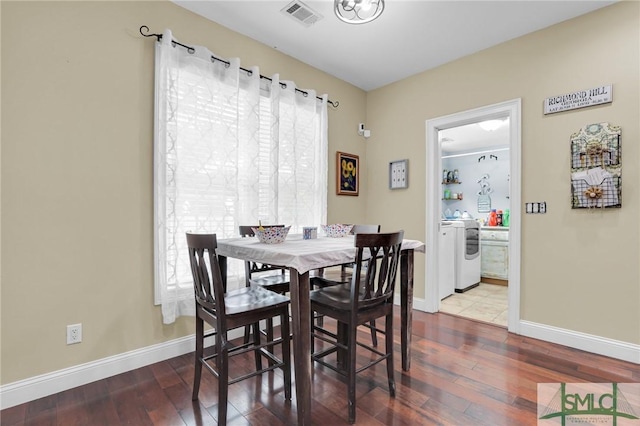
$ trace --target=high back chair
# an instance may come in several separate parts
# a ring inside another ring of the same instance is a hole
[[[200,386],[202,367],[210,371],[218,380],[218,425],[226,424],[228,392],[228,385],[278,368],[282,368],[284,380],[285,399],[291,400],[290,338],[288,309],[289,301],[288,297],[256,287],[247,287],[227,292],[225,290],[216,252],[217,242],[215,234],[193,234],[187,233],[186,237],[194,286],[196,314],[196,335],[195,368],[192,399],[197,401]],[[262,342],[260,332],[254,332],[254,338],[250,342],[235,346],[228,341],[228,332],[233,329],[257,324],[261,319],[271,319],[279,316],[281,327],[281,334],[279,338]],[[254,350],[255,355],[256,371],[236,378],[229,378],[229,357]],[[204,339],[215,335],[215,343],[212,354],[204,355]],[[274,345],[281,345],[282,353],[281,359],[272,354]],[[266,357],[270,363],[268,367],[262,369],[262,356]],[[204,333],[204,321],[213,328],[208,333]]]
[[[349,234],[355,235],[361,233],[379,233],[382,225],[364,224],[355,224],[351,230]],[[345,282],[350,280],[349,272],[353,273],[354,265],[353,263],[341,265],[341,270],[342,278]],[[372,342],[373,346],[377,346],[378,342],[377,337],[377,330],[375,320],[372,320],[367,326],[370,330]]]
[[[337,331],[335,332],[314,324],[312,339],[320,339],[325,343],[319,350],[312,353],[313,360],[345,376],[347,380],[349,422],[354,424],[356,403],[355,392],[356,374],[384,360],[387,362],[387,372],[390,396],[395,397],[395,386],[393,362],[393,296],[404,230],[395,233],[355,234],[356,257],[350,283],[340,283],[312,291],[310,295],[312,311],[337,320]],[[357,326],[367,324],[379,317],[385,317],[384,339],[386,351],[382,352],[373,347],[357,341]],[[363,366],[356,368],[356,349],[358,345],[379,356]],[[324,358],[333,353],[337,356],[336,363]]]
[[[377,225],[355,224],[352,228],[350,232],[351,235],[355,235],[361,233],[379,233],[381,226]],[[347,281],[351,278],[348,275],[348,270],[353,269],[354,263],[345,264],[341,265],[341,271],[343,280]]]
[[[290,286],[288,273],[285,268],[277,266],[250,261],[245,261],[245,281],[247,287],[254,287],[258,286],[270,291],[280,294],[286,294],[289,290]],[[259,225],[254,226],[248,225],[239,225],[239,235],[244,238],[256,236],[252,228],[258,228]],[[273,339],[273,322],[271,318],[266,321],[266,328],[263,333],[269,341]],[[250,337],[250,329],[253,327],[246,327],[244,338],[245,343],[249,341]],[[269,227],[284,227],[284,225],[269,225]]]
[[[245,278],[247,286],[260,286],[266,289],[283,295],[289,291],[289,278],[286,269],[276,266],[249,261],[245,261]],[[254,237],[255,234],[252,228],[258,228],[258,226],[239,225],[239,233],[241,237]],[[269,225],[269,227],[284,227],[284,225]],[[264,274],[273,270],[276,273]]]
[[[365,224],[357,224],[352,227],[349,235],[354,235],[360,233],[379,233],[381,226],[379,225]],[[341,277],[339,283],[346,283],[350,282],[351,278],[350,274],[353,273],[354,263],[349,263],[341,265],[340,270]],[[338,283],[338,280],[326,279],[322,277],[315,277],[312,279],[314,288],[321,288]],[[369,324],[364,325],[370,329],[371,337],[373,346],[377,346],[378,342],[377,337],[377,332],[375,320],[372,320]],[[323,316],[317,316],[321,319]],[[321,320],[319,325],[322,325]]]
[[[352,228],[350,232],[350,234],[354,235],[360,233],[379,233],[380,231],[381,226],[380,225],[360,224],[355,224]]]

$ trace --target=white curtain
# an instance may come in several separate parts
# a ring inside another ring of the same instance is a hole
[[[205,48],[196,46],[191,52],[173,42],[171,31],[166,30],[156,48],[156,98],[154,160],[155,240],[155,278],[156,302],[162,305],[163,322],[168,325],[181,315],[194,315],[193,285],[187,253],[185,232],[215,233],[219,239],[238,236],[238,226],[248,224],[283,224],[292,226],[290,233],[300,233],[303,226],[318,226],[326,221],[327,173],[327,95],[318,100],[314,91],[309,90],[307,95],[296,91],[293,82],[281,82],[276,74],[271,81],[261,78],[258,67],[252,68],[250,74],[242,70],[238,59],[231,59],[229,64],[212,59],[212,53]],[[229,259],[229,289],[245,284],[241,262]]]

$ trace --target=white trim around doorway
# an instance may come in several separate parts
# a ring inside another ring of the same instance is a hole
[[[441,155],[441,146],[438,136],[438,131],[491,119],[508,117],[510,125],[510,225],[509,234],[509,276],[508,299],[508,331],[520,334],[520,263],[521,241],[521,98],[507,101],[432,119],[426,120],[426,163],[427,167],[426,180],[426,252],[432,254],[426,258],[425,267],[426,286],[425,290],[426,312],[438,312],[440,304],[438,292],[439,261],[438,240],[441,218],[441,178],[442,174]]]

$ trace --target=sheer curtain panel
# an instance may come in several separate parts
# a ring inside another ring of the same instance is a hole
[[[212,58],[212,53],[204,47],[197,46],[190,50],[174,44],[170,30],[165,30],[161,39],[156,45],[154,172],[155,301],[162,306],[163,323],[170,324],[179,316],[194,315],[193,286],[186,245],[185,232],[216,233],[219,238],[237,237],[239,224],[278,224],[292,225],[291,233],[301,232],[301,227],[326,223],[327,183],[327,96],[317,99],[314,92],[300,93],[292,82],[281,82],[276,74],[271,80],[262,78],[256,66],[248,72],[241,69],[239,59],[231,59],[227,63]],[[244,284],[242,264],[229,259],[229,289]]]

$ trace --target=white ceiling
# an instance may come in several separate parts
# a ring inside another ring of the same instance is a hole
[[[508,119],[503,119],[503,125],[494,130],[484,130],[477,123],[441,130],[438,135],[441,143],[441,149],[443,155],[474,152],[481,150],[485,150],[501,148],[508,148],[510,143],[509,123]]]
[[[281,12],[292,0],[235,1],[195,1],[171,0],[176,4],[271,47],[364,90],[369,91],[520,36],[611,4],[616,1],[575,1],[571,0],[553,1],[465,1],[387,0],[383,14],[375,21],[360,25],[350,25],[338,20],[334,14],[332,0],[317,1],[303,0],[305,4],[324,17],[308,28]],[[215,52],[215,43],[211,43],[210,49]],[[261,64],[242,64],[248,66]]]
[[[290,4],[292,0],[273,0],[195,1],[171,0],[176,4],[279,51],[367,91],[375,89],[473,53],[608,5],[616,2],[595,0],[579,1],[570,0],[554,1],[476,1],[387,0],[383,14],[375,21],[360,25],[350,25],[342,22],[333,14],[333,0],[316,1],[303,0],[304,4],[324,17],[308,28],[280,11]],[[450,153],[469,151],[509,145],[508,125],[493,132],[482,131],[475,123],[441,132],[440,138],[446,138],[442,145],[443,152]],[[216,43],[224,43],[224,39],[206,46],[215,53]],[[339,100],[339,94],[329,94],[331,99]],[[174,34],[179,41],[181,34]],[[248,66],[261,64],[243,63]]]

